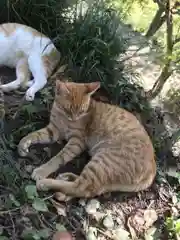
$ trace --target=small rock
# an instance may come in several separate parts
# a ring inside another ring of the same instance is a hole
[[[97,212],[93,214],[93,216],[98,223],[105,215],[106,214],[99,212]]]
[[[89,230],[88,228],[86,239],[89,240],[97,240],[97,229],[93,227],[89,227]]]
[[[84,199],[80,199],[79,202],[80,205],[84,207],[86,206],[86,201]]]
[[[104,218],[103,223],[103,225],[108,229],[113,229],[114,227],[114,222],[111,215],[109,214]]]
[[[129,235],[130,235],[129,232],[121,228],[117,228],[117,229],[113,231],[113,240],[130,240]]]
[[[86,208],[85,208],[87,213],[89,214],[93,214],[96,213],[97,209],[101,208],[100,207],[100,202],[98,200],[94,199],[93,199],[91,200],[90,200],[86,206]]]

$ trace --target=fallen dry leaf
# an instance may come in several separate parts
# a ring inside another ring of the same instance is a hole
[[[156,211],[153,209],[148,209],[144,211],[144,215],[145,225],[146,229],[147,229],[153,225],[154,223],[158,218]]]
[[[152,226],[157,219],[158,217],[156,211],[153,209],[149,209],[145,210],[141,209],[138,209],[137,211],[132,214],[131,215],[128,219],[127,224],[131,234],[133,240],[134,239],[138,239],[139,235],[140,235],[146,231],[146,230]]]
[[[66,206],[52,199],[50,199],[51,202],[54,207],[56,208],[58,215],[66,217],[67,216],[66,211]]]
[[[109,229],[109,230],[114,228],[114,222],[112,217],[109,213],[107,216],[106,215],[103,221],[103,225],[107,228],[105,229]]]

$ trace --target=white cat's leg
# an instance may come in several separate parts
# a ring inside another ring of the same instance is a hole
[[[31,80],[25,83],[24,86],[24,87],[28,87],[28,88],[32,86],[34,84],[34,80],[35,79]]]
[[[10,91],[18,89],[20,86],[24,84],[25,85],[29,82],[30,78],[30,72],[28,66],[28,62],[26,58],[23,58],[19,60],[16,67],[16,80],[11,82],[7,84],[4,84],[0,86],[4,93],[5,92],[10,92]]]
[[[36,93],[37,92],[43,88],[46,84],[47,83],[46,70],[43,64],[41,57],[37,54],[33,54],[29,57],[28,61],[29,65],[30,72],[31,71],[34,78],[34,82],[32,86],[26,91],[26,100],[29,101],[33,101]]]

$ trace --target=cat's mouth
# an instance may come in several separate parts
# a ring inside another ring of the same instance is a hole
[[[74,122],[79,120],[87,115],[87,113],[83,113],[83,114],[76,116],[77,115],[73,116],[67,116],[67,119],[70,121],[74,121]]]
[[[67,119],[70,121],[74,121],[74,122],[80,119],[80,117],[73,117],[67,116]]]

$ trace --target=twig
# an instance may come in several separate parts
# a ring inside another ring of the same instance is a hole
[[[11,212],[13,212],[21,209],[22,207],[23,206],[12,209],[3,211],[0,211],[0,215],[9,214]]]
[[[13,235],[12,238],[14,239],[16,234],[16,230],[14,222],[10,211],[9,214],[12,224],[13,231]]]
[[[21,101],[18,106],[16,111],[12,117],[13,120],[17,117],[20,111],[26,100],[25,101],[25,97],[24,95]]]
[[[42,199],[45,201],[50,199],[55,195],[53,194],[44,198]]]

